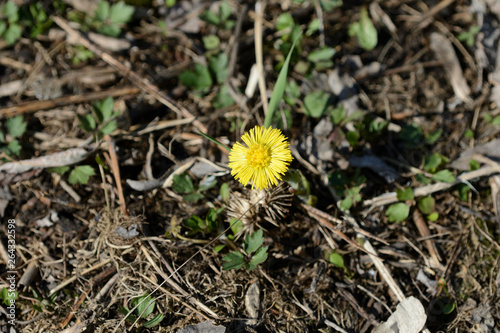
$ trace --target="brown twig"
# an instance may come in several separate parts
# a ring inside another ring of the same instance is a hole
[[[128,217],[128,214],[124,197],[123,190],[121,183],[120,171],[114,143],[114,142],[108,134],[103,137],[108,144],[109,154],[110,161],[107,162],[110,164],[111,170],[115,179],[119,200],[121,205],[120,207],[123,215]]]
[[[419,232],[420,236],[425,239],[425,244],[430,254],[434,264],[432,268],[438,268],[442,272],[444,271],[445,267],[441,264],[439,255],[435,246],[435,244],[432,239],[429,238],[431,235],[430,231],[427,226],[421,214],[418,210],[414,210],[413,215],[413,220]]]
[[[0,108],[0,119],[38,111],[72,104],[76,104],[105,98],[109,96],[112,97],[117,97],[127,95],[131,95],[139,93],[141,90],[137,88],[129,87],[116,89],[104,90],[106,91],[93,92],[85,94],[66,96],[50,100],[39,100],[21,103],[15,106]]]

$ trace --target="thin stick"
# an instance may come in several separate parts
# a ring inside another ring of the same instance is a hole
[[[76,104],[96,100],[103,99],[109,96],[112,97],[119,97],[121,96],[138,94],[141,90],[133,87],[125,87],[127,88],[111,89],[97,92],[93,92],[85,94],[66,96],[50,100],[38,100],[17,104],[19,105],[4,108],[0,108],[0,119],[5,118],[9,118],[18,115],[30,113],[42,110],[50,109],[71,104]]]

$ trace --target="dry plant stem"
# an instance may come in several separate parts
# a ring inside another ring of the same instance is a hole
[[[51,290],[49,291],[49,295],[51,295],[61,289],[73,282],[77,279],[77,276],[75,275],[66,280]],[[111,259],[108,259],[87,269],[81,272],[80,275],[84,275],[92,271],[100,268],[111,262]]]
[[[68,315],[66,319],[61,323],[61,328],[63,328],[67,325],[74,315],[78,309],[83,303],[87,296],[91,291],[94,285],[99,284],[110,276],[115,274],[117,270],[116,266],[112,266],[95,276],[90,282],[88,287],[83,291],[75,305],[73,306],[72,310]]]
[[[442,0],[442,1],[433,7],[425,13],[421,15],[417,29],[418,30],[424,29],[426,27],[433,21],[428,19],[434,16],[439,12],[447,7],[452,4],[455,0]]]
[[[195,305],[213,318],[218,320],[218,315],[205,305],[199,301],[193,298],[179,285],[174,281],[162,270],[158,266],[155,261],[150,255],[148,250],[141,244],[141,250],[147,258],[148,262],[152,265],[156,272],[164,278],[166,283],[171,286],[174,290],[182,295],[182,296],[187,297],[190,302]]]
[[[448,189],[453,186],[473,179],[491,175],[495,173],[500,172],[500,165],[491,165],[489,166],[485,166],[477,170],[461,174],[454,183],[445,183],[439,182],[434,184],[428,185],[414,189],[414,193],[415,197],[419,197],[424,196],[440,191]],[[363,206],[382,206],[393,203],[398,202],[396,191],[395,192],[387,193],[368,200],[363,201]]]
[[[96,46],[96,45],[85,38],[77,31],[72,28],[65,20],[57,16],[52,16],[52,19],[64,30],[76,40],[103,60],[121,72],[125,76],[129,78],[142,89],[149,93],[160,102],[179,115],[181,115],[186,118],[193,118],[194,116],[186,109],[175,102],[159,90],[157,86],[153,85],[134,71],[125,67],[122,63]],[[194,120],[193,125],[203,132],[207,132],[207,128],[198,120]]]
[[[121,183],[120,171],[114,143],[111,138],[107,133],[104,137],[105,140],[108,144],[109,153],[110,157],[110,166],[116,183],[118,194],[119,199],[121,206],[120,208],[124,216],[128,216],[125,199],[124,198],[123,189]]]
[[[443,272],[445,268],[440,262],[440,258],[433,240],[429,238],[431,235],[430,231],[420,212],[418,210],[414,210],[413,215],[413,220],[418,230],[421,237],[426,239],[424,242],[430,254],[433,261],[433,268],[436,268]]]
[[[257,68],[259,75],[259,88],[264,111],[264,115],[267,115],[268,109],[268,104],[266,88],[265,81],[263,61],[263,48],[262,44],[263,32],[262,34],[263,15],[265,7],[265,2],[257,1],[255,5],[255,19],[254,23],[255,39],[255,52]]]
[[[50,100],[39,100],[22,103],[15,106],[0,108],[0,119],[5,118],[9,118],[15,116],[53,108],[73,104],[77,104],[106,98],[107,97],[117,97],[129,95],[138,94],[141,90],[137,88],[127,87],[126,88],[114,89],[78,95],[68,96],[58,98]]]
[[[382,279],[386,282],[393,293],[399,302],[403,301],[405,298],[404,294],[397,283],[393,278],[388,268],[383,264],[382,260],[378,257],[377,252],[373,247],[369,241],[362,233],[358,233],[358,237],[362,239],[364,249],[367,251],[370,258],[380,274]],[[354,227],[358,228],[360,227],[356,220],[351,216],[349,212],[345,212],[344,218]]]
[[[315,9],[317,18],[319,22],[319,31],[318,29],[319,34],[319,38],[320,46],[323,47],[325,46],[324,24],[323,15],[323,11],[320,3],[319,0],[314,0]]]
[[[33,260],[29,263],[27,268],[25,269],[23,274],[21,278],[19,279],[18,284],[20,285],[29,286],[38,273],[38,260],[34,259],[36,260]]]

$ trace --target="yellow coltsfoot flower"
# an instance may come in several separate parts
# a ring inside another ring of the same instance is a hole
[[[247,147],[238,142],[233,145],[229,157],[229,166],[231,169],[231,174],[240,182],[244,185],[251,183],[253,188],[264,189],[268,188],[271,184],[277,185],[279,180],[281,180],[293,158],[286,138],[279,129],[267,128],[256,126],[241,137]]]

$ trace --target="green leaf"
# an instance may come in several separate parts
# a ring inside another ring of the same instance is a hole
[[[7,149],[10,154],[15,154],[13,155],[19,156],[19,155],[21,151],[22,147],[17,139],[14,139],[7,145]]]
[[[211,24],[215,25],[219,25],[221,22],[221,20],[217,14],[211,11],[207,10],[201,16],[202,19]]]
[[[400,131],[398,135],[399,137],[407,148],[414,148],[419,146],[422,140],[422,133],[420,127],[414,124],[404,124],[401,131]]]
[[[341,268],[345,268],[344,260],[342,255],[336,252],[333,252],[329,257],[329,261],[335,266]]]
[[[443,130],[442,129],[438,129],[433,133],[428,136],[425,141],[425,143],[430,144],[434,144],[441,136],[443,132]]]
[[[212,250],[216,253],[220,253],[219,252],[226,247],[225,246],[224,244],[220,244],[213,247],[215,248]]]
[[[0,292],[0,297],[3,301],[3,304],[7,306],[12,306],[10,305],[15,304],[15,302],[18,298],[18,292],[16,291],[9,291],[5,286]]]
[[[401,203],[397,203],[390,205],[386,212],[386,214],[388,217],[390,222],[394,222],[398,223],[404,221],[409,215],[410,208],[407,204],[400,202]]]
[[[130,314],[130,310],[126,307],[120,306],[118,312],[126,316],[126,320],[129,322],[134,322],[137,318],[134,314]]]
[[[344,211],[348,211],[352,206],[353,205],[353,201],[351,197],[346,197],[340,202],[339,207],[340,209]]]
[[[250,261],[246,266],[247,270],[252,270],[254,269],[260,264],[266,261],[268,256],[267,249],[268,251],[268,246],[264,246],[264,247],[259,248],[255,254],[252,257]]]
[[[200,64],[195,64],[195,71],[186,70],[179,75],[179,79],[183,85],[192,88],[196,91],[204,92],[211,88],[213,83],[208,67],[204,66]]]
[[[421,174],[416,174],[415,177],[415,179],[419,182],[423,184],[428,184],[430,183],[430,179],[427,177]]]
[[[443,314],[447,315],[452,313],[455,309],[455,303],[447,303],[443,308]]]
[[[448,183],[454,183],[456,179],[455,178],[453,174],[450,170],[444,169],[446,170],[443,170],[439,171],[432,176],[432,179],[436,181]]]
[[[324,112],[326,110],[329,103],[330,96],[328,93],[321,91],[315,91],[308,94],[304,99],[304,103],[306,114],[311,117],[315,118],[319,118]]]
[[[116,130],[117,128],[117,124],[116,120],[113,120],[111,121],[101,128],[100,129],[101,133],[104,134],[110,134]]]
[[[100,25],[98,29],[97,29],[99,33],[105,35],[113,37],[117,37],[120,35],[121,31],[121,30],[120,26],[116,23],[110,22],[112,23]]]
[[[473,159],[472,160],[471,159],[469,163],[470,169],[470,171],[474,171],[479,169],[480,167],[480,163],[477,161]]]
[[[183,173],[179,175],[175,175],[174,174],[172,187],[176,192],[185,194],[188,193],[194,192],[194,186],[191,179],[188,175]]]
[[[428,220],[433,222],[437,221],[438,217],[439,219],[439,214],[436,212],[432,212],[434,213],[429,214],[427,217]]]
[[[297,42],[298,42],[301,37],[300,33],[295,39],[284,63],[277,80],[269,103],[268,110],[264,122],[264,127],[270,127],[275,113],[282,98],[285,89],[288,70],[291,57],[292,54]]]
[[[334,55],[335,55],[336,51],[334,48],[328,47],[323,47],[323,48],[316,50],[312,51],[308,56],[308,60],[312,62],[329,61],[331,60]]]
[[[279,31],[287,29],[291,29],[295,24],[294,20],[291,14],[287,12],[285,12],[278,16],[278,18],[276,22],[276,29]]]
[[[333,124],[338,125],[346,118],[346,112],[343,106],[341,105],[330,111],[330,117]]]
[[[100,1],[98,4],[98,6],[95,12],[95,20],[99,21],[100,22],[104,22],[109,17],[110,7],[109,3],[106,1]]]
[[[87,184],[88,181],[91,176],[95,175],[95,171],[94,170],[91,166],[87,165],[82,165],[74,168],[70,174],[68,179],[71,184]]]
[[[232,270],[232,269],[236,270],[242,268],[245,264],[244,255],[238,252],[231,252],[224,256],[223,261],[226,261],[223,265],[223,270]]]
[[[377,31],[374,26],[368,15],[368,13],[365,7],[363,7],[360,13],[359,29],[357,33],[357,37],[358,41],[362,48],[368,51],[376,47],[378,40]]]
[[[474,131],[471,129],[467,129],[464,133],[464,137],[466,138],[470,138],[468,139],[474,138]]]
[[[183,225],[187,228],[194,232],[202,232],[205,228],[206,226],[204,221],[200,217],[196,215],[193,215],[183,221]]]
[[[435,172],[438,167],[440,166],[443,161],[443,160],[440,154],[439,153],[435,153],[430,156],[426,157],[424,166],[424,170],[431,173]]]
[[[47,171],[52,173],[56,173],[60,175],[64,175],[66,172],[70,170],[70,167],[68,166],[61,166],[57,167],[53,167],[48,169]]]
[[[423,197],[418,200],[418,207],[421,212],[426,215],[427,215],[431,214],[434,210],[435,206],[435,199],[430,196],[425,196],[427,197]]]
[[[288,81],[286,85],[284,95],[285,93],[284,99],[287,104],[291,106],[294,106],[300,96],[300,88],[296,81],[292,79]]]
[[[80,122],[80,126],[86,131],[88,132],[92,132],[96,127],[96,123],[94,117],[90,114],[83,115],[83,116],[78,114],[77,116]]]
[[[414,198],[414,194],[413,189],[409,188],[402,189],[404,190],[398,189],[396,191],[398,200],[401,201],[413,200]]]
[[[11,23],[7,30],[4,32],[3,37],[8,45],[12,45],[13,44],[18,40],[19,40],[22,34],[22,29],[20,25],[13,23]]]
[[[2,36],[6,30],[7,28],[7,23],[1,20],[0,21],[0,36]]]
[[[6,123],[6,127],[8,132],[13,138],[17,138],[21,136],[25,133],[27,127],[27,123],[23,120],[23,116],[19,115],[14,117],[7,119]]]
[[[215,97],[213,103],[214,108],[218,109],[222,109],[230,106],[234,104],[234,100],[229,92],[227,85],[222,85],[218,93]]]
[[[493,125],[500,125],[500,115],[496,116],[495,115],[495,119],[494,117],[491,123]]]
[[[151,314],[154,310],[156,304],[153,298],[149,295],[145,295],[134,299],[133,302],[134,307],[139,306],[135,309],[135,313],[142,318],[145,318]]]
[[[143,324],[144,327],[149,328],[159,325],[164,318],[164,315],[162,314],[157,314],[155,317]]]
[[[233,7],[231,5],[228,1],[224,0],[220,5],[219,10],[219,15],[223,23],[224,22],[229,18],[233,11]]]
[[[220,39],[215,35],[210,35],[206,36],[203,36],[202,38],[205,49],[210,50],[215,50],[219,47],[220,43]]]
[[[229,200],[230,194],[230,189],[228,183],[223,183],[220,188],[220,194],[222,198],[223,201],[226,202]]]
[[[0,142],[3,143],[5,142],[5,138],[6,139],[4,134],[3,131],[0,130]]]
[[[134,12],[134,7],[132,6],[127,5],[123,2],[121,1],[111,6],[111,8],[109,18],[111,22],[118,23],[126,23],[130,21]]]
[[[203,194],[202,194],[198,192],[192,192],[194,193],[185,194],[187,195],[183,196],[183,199],[185,202],[192,203],[196,202],[204,198]]]
[[[359,136],[357,132],[353,131],[349,131],[346,135],[346,138],[349,143],[352,147],[355,147],[357,144],[359,140]]]
[[[248,254],[250,254],[254,252],[260,247],[261,247],[264,241],[262,229],[258,229],[258,230],[246,236],[244,242],[244,251]]]
[[[238,220],[234,218],[230,220],[230,223],[231,229],[234,235],[238,234],[243,228],[244,226],[241,220]]]
[[[221,52],[218,56],[210,58],[209,64],[210,68],[215,75],[218,83],[223,84],[225,81],[227,76],[228,70],[228,58],[226,54]],[[220,88],[222,90],[225,86],[225,85]]]
[[[15,2],[11,1],[7,1],[7,2],[2,8],[3,13],[4,13],[8,20],[10,24],[17,22],[19,19],[19,8]]]
[[[306,32],[305,35],[309,37],[313,35],[315,32],[319,31],[320,25],[320,21],[316,18],[312,20],[311,21],[309,24]]]
[[[95,102],[94,105],[94,109],[98,118],[98,121],[101,123],[111,118],[112,114],[113,116],[114,101],[112,97],[107,97],[107,98],[99,102]]]
[[[320,4],[324,11],[327,12],[332,10],[337,7],[342,6],[343,3],[342,0],[319,0]]]

